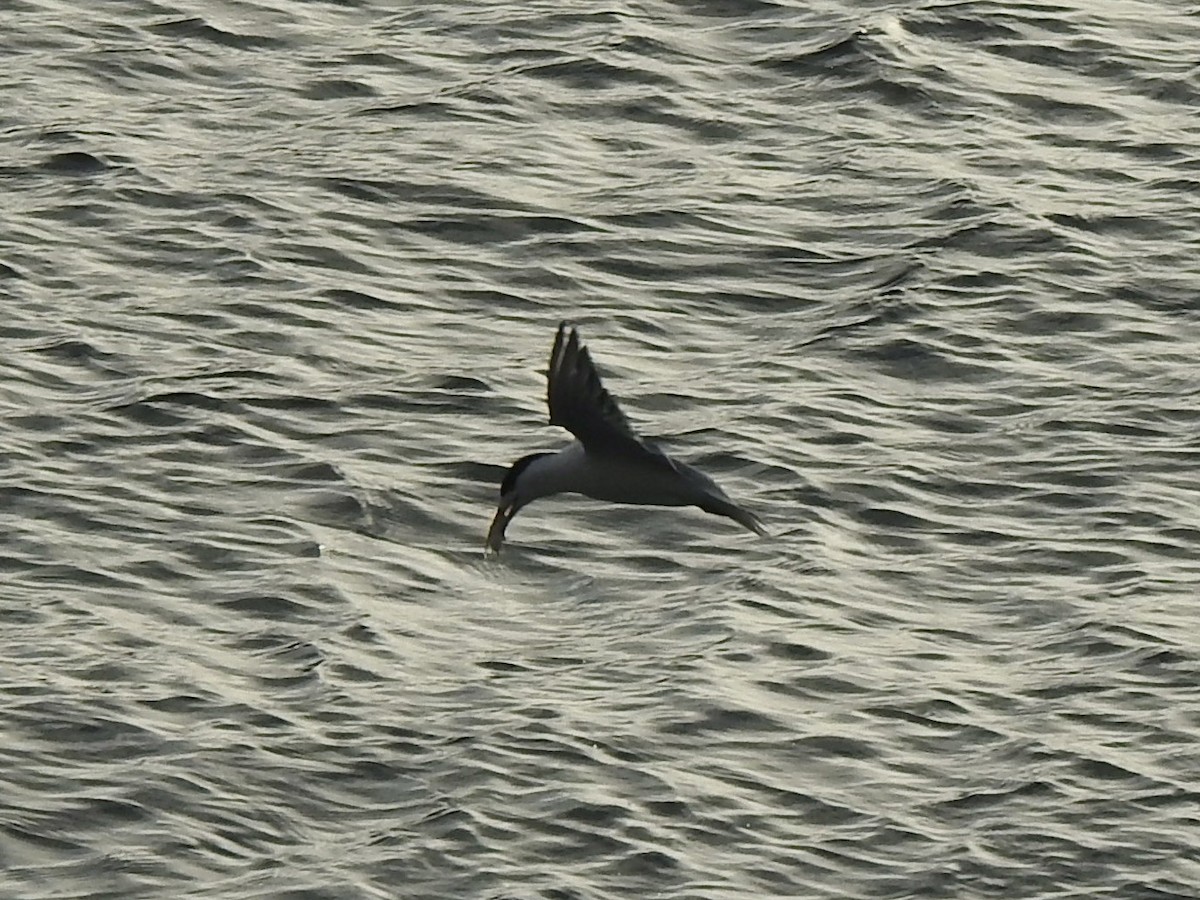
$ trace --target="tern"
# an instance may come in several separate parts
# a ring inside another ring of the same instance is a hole
[[[695,506],[708,513],[728,517],[762,537],[768,534],[756,516],[732,501],[711,478],[691,466],[674,460],[636,433],[614,399],[604,387],[587,349],[581,342],[577,329],[564,322],[559,326],[549,360],[547,397],[550,423],[567,429],[577,440],[557,452],[540,452],[523,456],[509,468],[501,484],[499,505],[486,537],[486,552],[498,555],[504,540],[506,528],[520,509],[539,498],[561,493],[577,493],[600,500],[624,504],[668,506]]]

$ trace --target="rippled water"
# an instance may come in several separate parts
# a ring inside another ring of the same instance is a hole
[[[201,4],[19,0],[5,4],[0,232],[3,602],[0,606],[0,893],[3,897],[586,898],[1193,898],[1200,895],[1200,614],[1200,369],[1200,17],[1176,3],[786,2],[423,4],[273,2]],[[542,369],[559,319],[576,321],[630,418],[762,515],[775,536],[764,541],[697,511],[634,509],[556,497],[521,513],[499,562],[481,556],[499,477],[515,457],[564,442],[544,421]]]

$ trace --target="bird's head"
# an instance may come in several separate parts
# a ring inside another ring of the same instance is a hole
[[[489,529],[486,541],[486,548],[489,553],[498,554],[503,542],[507,526],[518,511],[525,505],[535,499],[537,495],[523,488],[522,475],[532,463],[539,459],[552,455],[543,451],[525,456],[517,460],[507,471],[501,484],[498,509]]]

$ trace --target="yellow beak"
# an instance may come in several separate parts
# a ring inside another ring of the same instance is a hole
[[[507,526],[514,516],[519,508],[514,500],[502,500],[502,501],[491,523],[487,536],[485,545],[486,551],[489,555],[498,555],[504,540]]]

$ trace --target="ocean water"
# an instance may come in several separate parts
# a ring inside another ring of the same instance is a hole
[[[0,44],[0,294],[4,376],[0,384],[0,898],[547,898],[1194,898],[1200,895],[1200,117],[1200,7],[1174,2],[560,2],[556,3],[212,2],[8,0]],[[516,457],[566,441],[545,419],[543,369],[558,321],[574,321],[634,425],[713,477],[768,524],[767,540],[695,510],[620,508],[576,497],[541,500],[518,515],[498,561],[481,553],[501,475]]]

